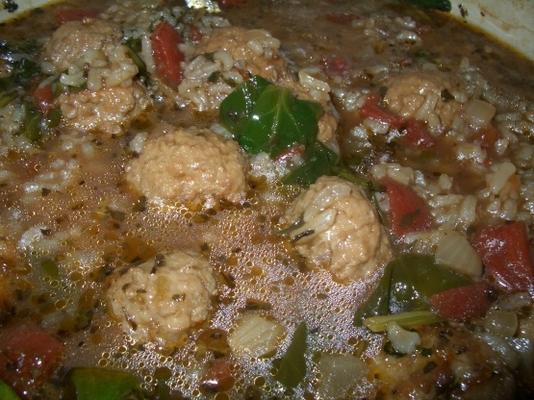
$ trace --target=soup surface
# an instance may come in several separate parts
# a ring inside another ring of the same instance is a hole
[[[174,1],[72,1],[39,10],[0,29],[0,399],[57,399],[497,399],[532,398],[534,391],[533,236],[534,218],[534,84],[531,63],[443,14],[398,1],[275,1],[219,0],[220,11],[190,8]]]

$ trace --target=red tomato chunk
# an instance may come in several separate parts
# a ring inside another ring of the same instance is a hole
[[[165,81],[168,85],[176,87],[182,81],[182,69],[181,64],[184,59],[183,54],[179,51],[178,46],[181,42],[180,34],[167,22],[161,22],[155,28],[151,36],[154,60],[158,76]]]
[[[425,201],[412,189],[389,178],[384,178],[382,182],[386,189],[387,194],[389,198],[390,210],[391,228],[393,233],[398,236],[402,236],[408,233],[424,230],[430,228],[432,224],[432,219],[429,208]]]
[[[33,96],[36,104],[39,108],[42,113],[45,114],[51,109],[53,104],[54,98],[51,85],[44,85],[46,86],[39,87],[33,92]]]
[[[38,387],[47,380],[58,365],[63,353],[64,348],[62,343],[41,328],[34,325],[24,324],[4,328],[0,334],[0,379],[5,381],[23,396]]]
[[[432,147],[436,144],[435,140],[429,132],[426,126],[423,122],[411,119],[406,122],[405,134],[401,139],[401,143],[411,147],[427,149]]]
[[[490,306],[490,302],[488,296],[488,286],[484,283],[478,283],[468,286],[450,289],[434,295],[430,298],[430,302],[435,312],[440,316],[446,319],[450,319],[463,321],[478,317],[481,317],[485,315]]]
[[[473,239],[473,245],[480,256],[486,269],[486,273],[494,278],[500,286],[509,291],[527,291],[534,292],[534,268],[529,249],[527,228],[525,224],[521,222],[514,222],[485,228],[478,232]]]
[[[378,95],[374,94],[369,96],[360,110],[361,117],[368,118],[389,124],[390,127],[395,128],[400,128],[405,124],[402,118],[388,111],[379,105],[379,101],[380,99]]]

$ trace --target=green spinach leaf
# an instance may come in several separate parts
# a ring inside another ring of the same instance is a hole
[[[125,372],[113,370],[97,368],[75,368],[69,374],[69,379],[73,386],[75,391],[77,400],[121,400],[138,389],[139,381],[135,376]]]
[[[384,270],[384,273],[377,286],[366,302],[359,307],[355,314],[354,323],[357,326],[362,326],[365,319],[371,317],[389,314],[390,289],[391,285],[392,265],[388,264]]]
[[[305,355],[307,348],[307,327],[305,323],[301,323],[297,328],[293,336],[292,341],[283,357],[278,362],[278,367],[275,373],[275,379],[281,383],[287,388],[292,389],[296,387],[304,378],[306,374],[306,364]]]
[[[289,184],[297,184],[307,186],[315,182],[316,179],[323,175],[335,174],[333,171],[335,166],[339,164],[339,158],[337,154],[319,142],[317,141],[307,148],[304,156],[305,160],[304,164],[294,170],[283,178],[283,182]]]
[[[274,157],[295,144],[311,145],[316,139],[318,127],[317,123],[322,113],[322,108],[318,104],[296,98],[289,89],[277,86],[260,77],[254,77],[241,85],[221,103],[220,112],[220,120],[228,130],[233,133],[240,144],[247,152],[254,154],[265,151]]]
[[[7,384],[0,380],[0,399],[5,400],[20,400],[20,398]]]
[[[435,263],[434,257],[430,256],[413,254],[407,254],[398,258],[392,262],[392,270],[390,296],[389,309],[390,313],[395,313],[419,310],[428,310],[429,306],[428,299],[434,294],[453,288],[467,285],[471,283],[470,279],[457,273],[446,267]]]
[[[446,267],[435,263],[433,256],[414,254],[404,254],[388,264],[377,287],[365,303],[355,312],[354,324],[360,327],[366,318],[415,311],[426,311],[430,309],[429,298],[434,294],[453,288],[469,285],[471,281],[468,277],[461,275]]]

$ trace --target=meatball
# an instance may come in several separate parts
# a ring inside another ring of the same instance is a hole
[[[278,51],[280,44],[279,40],[275,38],[267,31],[257,29],[251,30],[235,27],[228,27],[216,30],[204,41],[199,45],[195,52],[196,55],[212,53],[222,50],[226,52],[230,55],[234,62],[238,62],[243,69],[251,74],[258,75],[275,82],[287,76],[287,71],[285,63],[279,56]]]
[[[51,64],[54,70],[49,72],[61,72],[67,70],[70,66],[88,58],[103,50],[106,45],[119,43],[122,35],[119,27],[103,20],[95,19],[96,20],[76,21],[68,22],[61,25],[54,33],[44,47],[43,58],[44,61]]]
[[[371,204],[359,188],[351,183],[340,178],[323,176],[304,193],[297,198],[286,214],[286,221],[297,227],[290,234],[299,253],[306,258],[313,264],[324,266],[340,281],[352,281],[362,279],[366,277],[389,261],[391,257],[390,245],[376,213]]]
[[[118,87],[104,88],[100,90],[96,91],[85,90],[79,93],[67,94],[60,96],[59,100],[60,106],[64,120],[64,125],[82,131],[97,131],[102,133],[120,135],[123,130],[133,120],[139,117],[147,107],[150,101],[146,95],[144,89],[139,85],[135,83],[128,88]]]
[[[57,30],[45,47],[44,56],[45,65],[49,64],[50,72],[64,72],[59,80],[67,86],[81,86],[86,85],[87,89],[78,92],[62,94],[58,100],[62,113],[64,126],[82,131],[95,131],[107,134],[119,134],[150,105],[150,99],[143,86],[134,80],[138,72],[138,68],[128,54],[127,48],[121,44],[121,32],[115,25],[99,20],[86,20],[66,23]]]
[[[419,74],[408,74],[392,78],[388,83],[388,89],[384,100],[390,109],[394,112],[406,118],[413,118],[427,122],[428,126],[433,133],[439,133],[450,127],[455,116],[460,109],[461,105],[455,100],[450,98],[450,91],[448,96],[443,96],[443,94],[451,90],[452,85],[447,81],[436,75]]]
[[[287,64],[278,52],[280,41],[264,30],[251,30],[235,27],[227,27],[215,30],[195,50],[195,58],[187,64],[184,70],[184,79],[177,90],[186,104],[190,104],[200,111],[212,111],[217,109],[224,98],[234,90],[234,85],[228,83],[240,84],[251,74],[260,76],[278,85],[288,88],[297,97],[306,100],[320,102],[326,112],[319,121],[319,140],[338,153],[338,146],[335,132],[337,128],[337,121],[329,95],[330,89],[327,83],[310,77],[308,74],[300,74],[308,79],[297,80],[290,72]]]
[[[234,141],[226,140],[206,129],[191,128],[187,129],[177,128],[169,128],[169,132],[155,139],[147,141],[139,158],[133,160],[128,167],[126,177],[127,181],[151,200],[159,200],[183,203],[207,202],[207,206],[215,201],[223,199],[233,203],[239,202],[244,199],[246,189],[245,168],[245,161],[238,146]]]
[[[113,315],[119,320],[123,330],[137,340],[143,342],[156,340],[163,344],[175,343],[179,340],[180,334],[191,327],[204,321],[208,318],[211,305],[211,296],[216,295],[216,283],[210,266],[204,256],[191,252],[180,251],[163,256],[161,255],[138,266],[132,267],[123,274],[117,276],[111,284],[107,294]]]

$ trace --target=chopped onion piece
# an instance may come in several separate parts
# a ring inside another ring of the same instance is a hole
[[[519,355],[509,343],[504,338],[494,335],[487,333],[483,333],[477,336],[490,347],[494,351],[498,354],[507,366],[513,369],[517,367],[520,361]]]
[[[480,258],[465,236],[455,231],[451,231],[444,234],[438,243],[435,256],[437,263],[446,265],[458,272],[473,277],[479,277],[482,273],[482,263]]]
[[[285,332],[284,328],[279,324],[256,313],[249,312],[243,315],[241,319],[236,324],[228,339],[229,345],[233,352],[239,356],[247,355],[256,358],[264,356],[276,350],[277,347]]]
[[[528,292],[518,292],[509,295],[499,300],[496,304],[497,308],[501,310],[509,311],[518,310],[524,307],[531,306],[532,300]]]
[[[320,399],[335,399],[345,397],[350,387],[350,383],[356,383],[367,376],[367,369],[365,364],[358,358],[349,354],[321,354],[318,364],[318,370],[320,377],[317,389],[317,393]]]
[[[465,104],[465,111],[464,115],[466,120],[470,127],[476,131],[486,126],[490,123],[494,116],[496,112],[496,108],[491,104],[487,102],[478,99],[474,99]]]
[[[388,323],[386,328],[388,337],[394,349],[398,352],[405,354],[410,354],[415,352],[417,344],[418,346],[421,340],[419,335],[417,332],[409,331],[404,329],[395,322]]]
[[[510,337],[514,336],[518,328],[518,319],[516,313],[509,311],[493,310],[488,313],[484,319],[484,325],[486,330],[491,334],[503,337]]]

